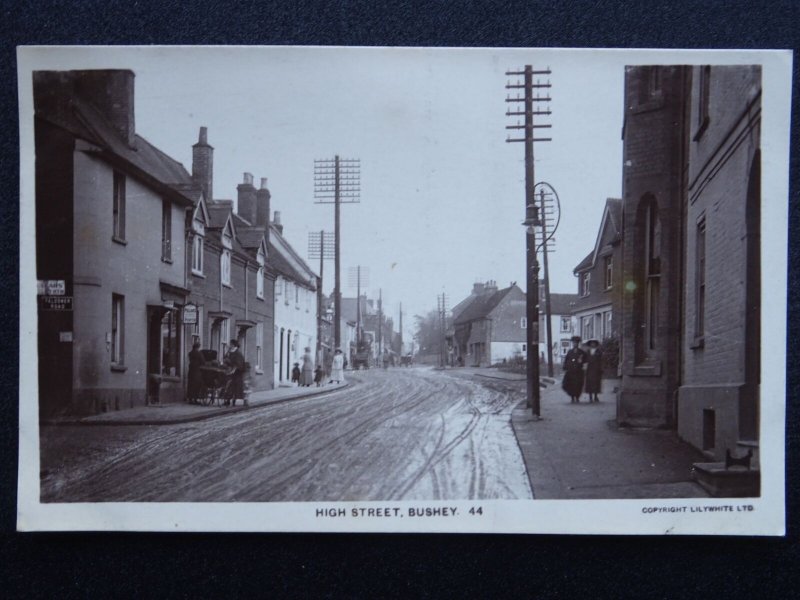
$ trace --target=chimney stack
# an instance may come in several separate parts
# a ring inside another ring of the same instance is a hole
[[[243,176],[243,183],[237,186],[238,197],[237,198],[237,211],[240,216],[251,224],[255,226],[256,218],[256,190],[253,184],[253,174],[245,172]]]
[[[282,234],[283,232],[283,227],[281,223],[281,217],[280,219],[281,214],[280,211],[276,211],[275,210],[274,215],[273,223],[278,231]]]
[[[92,70],[68,71],[68,77],[74,81],[75,93],[84,100],[92,104],[99,110],[129,147],[133,148],[135,144],[134,85],[135,74],[130,70],[114,69]]]
[[[268,224],[270,212],[270,203],[271,195],[267,187],[267,177],[261,177],[260,189],[257,190],[256,195],[257,196],[255,221],[254,225],[268,229]]]
[[[473,284],[473,288],[472,293],[474,295],[478,295],[482,294],[485,290],[485,284],[477,282]]]
[[[208,144],[207,137],[207,127],[204,126],[200,128],[198,142],[193,145],[192,170],[192,177],[193,183],[201,189],[206,202],[210,203],[213,199],[213,154],[214,148]]]

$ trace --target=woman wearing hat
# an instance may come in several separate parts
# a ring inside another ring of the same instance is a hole
[[[332,364],[331,375],[331,382],[335,382],[337,383],[344,382],[344,356],[341,350],[337,348],[334,355]]]
[[[588,349],[585,354],[586,356],[586,369],[584,390],[589,396],[589,402],[599,402],[598,395],[601,391],[603,362],[602,361],[602,352],[600,349],[600,342],[596,339],[589,339],[586,343]]]
[[[581,338],[574,335],[571,339],[572,346],[564,358],[562,367],[564,372],[562,383],[562,387],[566,393],[570,396],[572,403],[578,403],[582,392],[584,381],[584,365],[586,361],[586,354],[580,347]]]

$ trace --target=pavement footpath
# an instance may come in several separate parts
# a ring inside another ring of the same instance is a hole
[[[705,460],[701,453],[677,438],[673,430],[619,428],[615,421],[617,380],[604,380],[600,403],[589,403],[585,394],[580,404],[572,404],[556,380],[541,391],[540,399],[540,420],[534,420],[531,412],[522,401],[512,413],[511,421],[524,459],[535,499],[582,499],[681,498],[708,497],[707,493],[691,479],[692,463]]]
[[[234,406],[207,406],[185,403],[176,403],[142,406],[83,417],[64,417],[46,422],[43,424],[68,425],[167,425],[198,421],[258,408],[288,401],[326,394],[347,387],[349,383],[329,384],[318,387],[281,387],[271,390],[250,392],[247,406],[240,401]]]

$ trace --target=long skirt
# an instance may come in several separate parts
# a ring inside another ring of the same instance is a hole
[[[595,394],[601,393],[602,369],[601,365],[592,365],[590,364],[586,371],[585,384],[584,388],[586,393]]]
[[[563,377],[562,383],[562,387],[567,394],[571,397],[578,397],[582,394],[584,379],[584,374],[583,370],[576,369],[566,371]]]

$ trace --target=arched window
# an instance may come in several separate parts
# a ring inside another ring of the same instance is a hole
[[[661,265],[661,227],[657,204],[654,198],[649,197],[644,200],[645,204],[645,274],[645,332],[645,351],[655,350],[657,343],[657,329],[659,310],[659,300]]]

